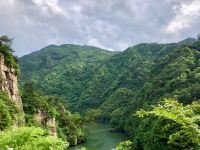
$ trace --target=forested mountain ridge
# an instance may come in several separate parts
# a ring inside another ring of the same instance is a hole
[[[70,44],[59,45],[61,46],[54,45],[50,45],[40,50],[24,56],[20,59],[20,62],[25,62],[28,64],[22,64],[21,68],[26,74],[28,71],[33,72],[38,71],[39,74],[40,72],[41,67],[45,70],[52,69],[58,65],[62,65],[63,68],[65,64],[66,65],[69,65],[74,63],[76,66],[77,61],[82,62],[81,66],[82,65],[88,64],[94,61],[99,61],[107,57],[113,53],[102,49],[90,46],[82,46]],[[23,76],[22,74],[22,78],[25,78],[24,74]]]
[[[125,51],[121,53],[115,55],[103,62],[98,71],[94,73],[93,77],[90,81],[87,89],[85,90],[80,99],[80,105],[79,109],[82,107],[91,108],[95,107],[91,104],[97,100],[97,107],[105,101],[116,91],[121,88],[130,89],[135,92],[139,91],[145,82],[149,77],[150,69],[154,62],[159,56],[164,55],[168,51],[178,46],[179,45],[173,44],[156,44],[158,43],[147,44],[143,43],[129,48]],[[88,92],[92,91],[91,96]],[[91,90],[99,88],[97,90]],[[86,95],[90,95],[86,97]]]
[[[28,80],[35,80],[37,89],[42,89],[46,92],[57,95],[62,96],[65,100],[72,110],[81,112],[83,113],[91,111],[93,114],[97,113],[102,121],[108,122],[117,128],[121,129],[131,136],[134,149],[143,149],[147,150],[152,149],[176,149],[185,148],[189,145],[192,147],[191,143],[183,145],[174,144],[168,145],[167,142],[171,132],[179,129],[178,125],[169,132],[166,126],[166,131],[159,130],[159,126],[165,128],[164,124],[171,122],[168,120],[158,120],[154,117],[145,119],[144,121],[134,115],[140,108],[150,110],[151,106],[163,100],[163,98],[175,99],[185,104],[190,104],[191,102],[199,100],[200,96],[199,80],[200,52],[200,41],[195,39],[187,39],[177,43],[165,44],[149,43],[151,44],[144,43],[131,47],[123,52],[119,52],[115,54],[112,53],[103,57],[103,59],[89,63],[85,63],[84,69],[80,69],[82,62],[74,56],[74,61],[78,61],[65,68],[56,70],[43,68],[41,65],[40,71],[43,71],[44,76],[38,74],[29,70],[30,74],[23,70],[25,65],[29,66],[28,59],[26,62],[23,57],[19,60],[22,67],[22,74],[27,77]],[[60,70],[65,73],[59,74]],[[27,57],[32,58],[31,54]],[[22,78],[23,82],[27,79]],[[38,85],[42,82],[42,86]],[[40,62],[36,60],[35,63]]]
[[[93,73],[103,60],[113,55],[118,52],[112,52],[90,46],[80,46],[71,44],[61,45],[62,46],[51,45],[46,47],[39,51],[33,53],[29,55],[22,57],[19,62],[22,72],[23,72],[21,76],[22,82],[27,80],[31,80],[35,81],[37,87],[41,89],[45,92],[62,96],[66,100],[72,102],[76,102],[81,93],[84,88],[83,87],[90,78]]]
[[[139,90],[149,76],[150,70],[155,60],[166,54],[169,51],[177,47],[180,47],[183,42],[179,42],[179,44],[171,43],[173,44],[159,44],[155,43],[149,44],[140,44],[129,48],[123,52],[111,52],[93,47],[72,45],[68,44],[59,46],[53,45],[48,46],[39,51],[33,53],[20,58],[19,62],[22,73],[21,80],[23,82],[28,80],[32,80],[36,82],[36,86],[44,92],[49,94],[62,96],[71,109],[75,111],[91,108],[98,108],[112,92],[121,87],[134,88],[134,90]],[[195,41],[189,40],[190,44]]]

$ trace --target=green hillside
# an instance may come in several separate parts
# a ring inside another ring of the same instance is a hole
[[[101,121],[108,122],[114,127],[124,131],[132,137],[132,149],[143,149],[147,150],[152,149],[173,149],[188,148],[192,148],[196,147],[195,142],[189,142],[185,144],[174,144],[172,141],[169,146],[168,139],[172,133],[181,130],[180,122],[176,124],[176,120],[170,121],[170,117],[158,119],[154,116],[143,120],[134,114],[141,109],[150,110],[152,105],[156,105],[159,102],[163,101],[163,98],[175,99],[184,104],[191,104],[191,102],[199,100],[200,96],[200,82],[199,78],[200,54],[200,41],[195,39],[187,39],[178,43],[165,44],[149,43],[143,43],[129,48],[123,52],[119,52],[115,53],[106,51],[92,47],[68,45],[60,46],[49,46],[39,51],[20,58],[20,63],[22,74],[22,83],[28,80],[34,80],[38,89],[42,90],[48,94],[58,95],[62,97],[71,110],[80,112],[83,114],[89,114],[94,116],[96,111]],[[164,125],[169,123],[175,126],[172,130]],[[159,130],[159,128],[166,128],[166,131]],[[91,111],[92,113],[87,113]]]
[[[23,83],[25,81],[31,80],[35,81],[37,87],[46,93],[54,95],[58,95],[63,97],[69,105],[74,102],[77,102],[77,98],[79,98],[86,84],[101,63],[103,61],[111,56],[117,52],[111,52],[101,49],[95,47],[87,46],[82,46],[67,44],[62,46],[51,45],[29,55],[22,57],[19,62],[21,67],[22,74],[21,78]]]

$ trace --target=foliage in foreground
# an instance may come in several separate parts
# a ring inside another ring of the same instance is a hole
[[[21,127],[23,128],[19,128],[0,132],[0,150],[4,150],[8,148],[12,148],[15,150],[50,150],[54,149],[58,150],[62,150],[67,147],[68,147],[68,143],[66,143],[56,137],[52,137],[47,135],[46,131],[40,128],[32,127]]]
[[[15,115],[17,114],[18,110],[15,104],[9,99],[7,94],[3,92],[0,92],[0,131],[5,129],[6,128],[11,127],[9,126],[13,125],[13,123],[15,119]]]
[[[185,106],[175,100],[171,99],[165,99],[163,102],[154,107],[152,111],[147,111],[141,110],[136,113],[140,118],[150,118],[155,117],[153,122],[149,125],[151,129],[143,132],[143,137],[148,135],[144,133],[152,132],[151,128],[155,128],[157,121],[160,120],[165,121],[165,125],[160,125],[160,130],[162,131],[162,135],[160,135],[156,137],[155,136],[150,140],[158,141],[162,139],[160,138],[167,138],[168,141],[167,144],[173,146],[169,149],[200,149],[200,114],[199,116],[200,110],[200,101],[195,101],[191,104]],[[141,140],[141,144],[145,145],[145,142]],[[155,146],[157,144],[151,143]],[[152,133],[150,134],[154,134],[156,133]],[[173,132],[170,131],[172,130]]]
[[[132,146],[131,148],[132,143],[129,139],[128,141],[120,142],[116,148],[115,150],[131,150]]]
[[[25,121],[27,126],[39,126],[43,128],[48,128],[46,121],[51,118],[55,118],[56,122],[56,128],[58,137],[62,138],[62,140],[67,141],[69,142],[70,146],[72,146],[76,145],[85,141],[85,136],[81,128],[82,123],[82,119],[80,115],[78,114],[73,114],[68,110],[59,97],[51,96],[46,96],[42,94],[35,90],[34,84],[33,82],[29,82],[25,84],[24,89],[22,93],[23,107],[25,114]],[[42,110],[43,115],[45,115],[45,119],[41,123],[37,121],[36,121],[34,116],[38,114],[38,110]]]

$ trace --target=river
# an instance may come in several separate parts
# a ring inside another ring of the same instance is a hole
[[[108,130],[111,128],[109,125],[108,125],[97,123],[93,123],[95,122],[88,124],[84,127],[87,129],[88,133],[87,137],[87,141],[84,143],[75,147],[72,147],[68,149],[71,150],[77,150],[84,147],[88,150],[110,150],[116,147],[119,142],[127,140],[127,136],[125,134],[112,132]]]

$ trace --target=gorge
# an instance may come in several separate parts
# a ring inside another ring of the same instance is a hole
[[[1,104],[0,119],[0,146],[4,149],[10,147],[19,150],[19,146],[28,150],[34,146],[49,149],[63,150],[70,146],[72,150],[78,148],[85,149],[81,146],[91,149],[97,148],[100,150],[110,150],[117,146],[116,150],[138,150],[142,149],[146,150],[153,149],[173,150],[180,149],[199,149],[199,134],[199,113],[200,83],[199,77],[200,72],[199,68],[200,64],[200,39],[189,38],[176,43],[161,44],[155,43],[142,43],[129,48],[122,52],[113,52],[90,46],[84,46],[69,44],[59,45],[50,45],[40,50],[19,58],[19,67],[16,59],[13,55],[9,44],[0,42],[1,63],[0,65],[1,81],[0,106]],[[113,128],[129,136],[118,133],[112,133],[106,129]],[[20,77],[20,91],[18,88],[18,77]],[[9,37],[5,37],[9,43]],[[83,128],[87,125],[87,131]],[[101,123],[91,123],[96,121]]]
[[[164,131],[165,127],[163,123],[168,122],[170,127],[170,120],[142,119],[135,115],[138,110],[143,109],[151,110],[151,106],[164,101],[163,99],[175,99],[186,105],[199,100],[199,82],[198,78],[199,70],[199,59],[200,55],[199,48],[199,39],[189,38],[176,43],[161,44],[155,43],[142,43],[129,48],[122,52],[113,52],[89,46],[82,46],[70,44],[58,45],[50,45],[38,51],[20,58],[20,64],[22,72],[22,85],[28,80],[34,80],[36,88],[46,93],[53,95],[59,95],[73,112],[79,112],[83,117],[88,118],[96,119],[105,123],[109,123],[112,127],[122,129],[127,135],[131,136],[131,140],[134,144],[133,149],[141,149],[141,147],[145,149],[176,149],[176,146],[166,144],[171,133]],[[160,137],[162,134],[167,136]],[[189,143],[186,147],[193,144]],[[182,148],[182,144],[178,145]],[[163,130],[156,129],[163,128]]]

